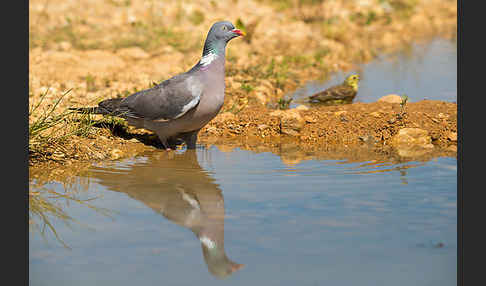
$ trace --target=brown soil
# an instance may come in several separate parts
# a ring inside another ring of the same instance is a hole
[[[364,143],[368,141],[373,141],[382,145],[390,145],[391,138],[402,128],[420,128],[428,131],[434,145],[440,148],[447,148],[450,144],[457,144],[448,139],[452,133],[457,132],[457,104],[438,101],[424,100],[419,102],[407,104],[404,114],[400,117],[400,105],[382,102],[368,103],[359,103],[337,106],[325,106],[296,111],[292,110],[283,112],[298,112],[305,122],[302,127],[291,136],[300,146],[310,145],[318,149],[322,149],[332,145],[351,146]],[[269,143],[280,140],[282,131],[282,120],[270,110],[263,107],[256,107],[251,109],[246,109],[235,116],[226,116],[222,114],[206,126],[202,131],[200,137],[202,141],[211,142],[211,140],[240,141],[250,138],[257,140],[261,143]]]
[[[367,161],[372,160],[385,161],[396,160],[400,161],[423,160],[443,156],[456,156],[457,148],[457,104],[439,101],[425,100],[406,104],[403,114],[399,104],[382,102],[366,103],[357,103],[338,106],[325,106],[302,110],[274,111],[262,106],[245,109],[236,115],[227,112],[219,115],[200,131],[199,143],[208,146],[215,145],[223,151],[228,151],[236,147],[257,152],[271,152],[281,156],[283,161],[288,164],[293,164],[310,159],[345,159],[353,161]],[[51,169],[61,166],[77,166],[76,162],[84,161],[111,160],[134,156],[160,147],[158,140],[151,132],[143,130],[115,131],[108,128],[100,128],[96,138],[74,137],[69,143],[58,146],[39,155],[31,154],[30,161],[32,166]],[[391,140],[401,128],[418,128],[428,131],[434,148],[423,148],[419,146],[404,154],[399,153],[402,147],[391,145]],[[298,114],[302,119],[301,125],[294,129],[288,128],[290,134],[282,133],[285,128],[282,117],[278,113]]]
[[[273,5],[273,1],[230,1],[215,4],[211,1],[164,2],[164,9],[148,5],[143,1],[83,1],[31,0],[29,4],[30,34],[31,47],[29,55],[29,105],[39,102],[40,95],[49,89],[44,105],[48,106],[66,90],[71,89],[59,106],[59,110],[74,106],[95,105],[99,100],[129,94],[188,69],[198,60],[204,38],[211,23],[217,20],[226,19],[236,22],[237,17],[245,20],[248,26],[255,25],[249,40],[234,39],[228,46],[226,100],[221,113],[200,132],[199,143],[217,145],[226,150],[236,147],[279,154],[289,162],[319,156],[330,159],[341,156],[365,159],[364,155],[379,157],[396,155],[396,149],[389,146],[392,138],[401,128],[416,127],[427,131],[435,148],[415,153],[415,157],[440,156],[455,156],[457,127],[457,104],[438,101],[424,101],[407,103],[403,116],[399,119],[400,105],[388,103],[356,103],[347,105],[314,107],[307,110],[277,111],[264,107],[307,80],[324,79],[333,71],[351,69],[354,64],[371,60],[378,53],[400,50],[411,43],[435,36],[455,38],[457,9],[457,1],[393,1],[414,4],[413,8],[387,14],[374,0],[363,6],[352,5],[347,1],[323,1],[318,8],[308,6],[284,8]],[[76,165],[80,162],[122,158],[153,149],[157,144],[151,133],[143,130],[116,131],[96,127],[91,136],[73,136],[62,142],[47,146],[40,152],[30,152],[29,164],[43,169],[63,165]],[[114,41],[124,35],[153,36],[151,29],[140,30],[149,22],[171,30],[161,36],[158,46],[152,46],[142,39],[126,39],[123,43]],[[378,19],[370,24],[359,20],[360,15],[372,15]],[[194,20],[196,10],[205,15],[201,20]],[[35,121],[37,114],[31,114],[29,122]],[[178,39],[185,40],[182,46]]]

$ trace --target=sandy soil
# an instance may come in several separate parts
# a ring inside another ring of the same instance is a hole
[[[69,89],[58,108],[60,112],[70,106],[96,105],[102,99],[127,95],[185,71],[197,62],[207,30],[214,21],[224,19],[236,22],[239,17],[246,25],[248,39],[234,39],[228,46],[225,104],[221,113],[200,132],[199,143],[217,145],[226,150],[237,147],[258,151],[270,151],[288,157],[287,162],[292,163],[306,158],[306,152],[312,156],[331,156],[366,149],[355,154],[397,156],[404,158],[435,156],[455,156],[457,141],[457,104],[437,101],[408,102],[400,119],[396,115],[401,113],[400,104],[378,102],[282,111],[266,107],[307,80],[325,79],[334,71],[351,69],[354,65],[373,59],[377,54],[399,50],[414,42],[423,41],[435,36],[456,37],[457,1],[423,1],[324,1],[316,6],[298,5],[299,1],[175,1],[166,2],[133,0],[88,1],[32,0],[29,4],[30,33],[29,76],[29,105],[35,104],[48,89],[46,98],[40,109],[47,107]],[[66,141],[30,153],[29,164],[41,168],[50,168],[57,164],[69,165],[96,160],[117,159],[153,149],[158,144],[147,130],[122,131],[95,127],[89,136],[72,136]],[[392,145],[394,136],[403,128],[418,128],[426,131],[426,143],[413,153]],[[285,153],[283,146],[296,146],[301,151],[293,152],[290,147]],[[30,114],[29,122],[35,121],[39,114]]]

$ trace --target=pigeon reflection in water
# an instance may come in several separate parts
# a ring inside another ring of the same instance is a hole
[[[182,154],[178,154],[162,152],[149,156],[147,162],[135,163],[126,169],[111,170],[105,167],[95,167],[91,175],[99,179],[98,183],[106,186],[113,191],[122,192],[139,201],[178,225],[188,228],[200,239],[204,259],[211,274],[219,278],[226,278],[241,268],[245,265],[236,263],[227,257],[224,247],[224,201],[222,193],[218,186],[205,170],[201,168],[197,160],[196,150],[187,150]],[[96,168],[101,170],[104,172],[96,172]]]

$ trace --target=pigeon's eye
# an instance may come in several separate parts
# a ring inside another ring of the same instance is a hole
[[[224,25],[222,28],[223,31],[226,31],[227,29],[226,25],[225,27]]]

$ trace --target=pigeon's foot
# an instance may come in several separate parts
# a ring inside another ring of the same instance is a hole
[[[200,129],[194,131],[182,134],[181,137],[185,142],[187,146],[187,149],[196,149],[196,145],[198,133],[199,133]]]
[[[168,142],[168,138],[164,137],[166,136],[162,136],[159,134],[156,135],[158,136],[164,150],[165,149],[166,151],[170,151],[171,150],[170,146]]]

